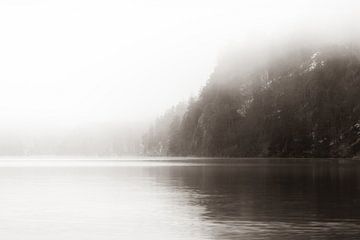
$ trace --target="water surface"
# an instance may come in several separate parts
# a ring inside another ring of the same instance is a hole
[[[95,160],[53,161],[16,161],[10,160],[0,162],[0,238],[10,240],[74,239],[78,240],[143,239],[272,239],[276,240],[289,239],[360,239],[360,166],[356,161],[346,160],[316,159],[310,160],[284,159],[163,159],[132,159],[117,161]]]

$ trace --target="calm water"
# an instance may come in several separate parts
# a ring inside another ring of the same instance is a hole
[[[312,160],[285,160],[187,159],[160,160],[116,161],[48,161],[16,162],[4,161],[0,163],[0,239],[12,240],[73,239],[79,240],[142,239],[242,239],[246,240],[259,239],[302,239],[360,239],[360,166],[354,161]]]

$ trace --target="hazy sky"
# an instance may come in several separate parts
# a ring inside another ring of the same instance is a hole
[[[300,37],[304,29],[312,34],[340,38],[352,31],[358,26],[357,17],[360,13],[357,1],[252,1],[168,0],[139,1],[133,0],[100,0],[96,1],[82,0],[61,1],[41,0],[1,0],[0,5],[0,122],[1,126],[51,126],[113,121],[129,121],[154,118],[170,106],[188,98],[191,94],[196,95],[202,85],[204,85],[216,62],[218,53],[228,44],[235,41],[247,44],[259,41],[276,41],[285,35],[291,38]]]

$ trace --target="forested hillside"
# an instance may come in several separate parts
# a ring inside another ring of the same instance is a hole
[[[181,123],[182,123],[182,118],[187,108],[187,104],[183,103],[179,103],[178,105],[173,107],[167,111],[164,115],[157,119],[147,132],[143,137],[142,141],[143,145],[144,154],[149,155],[166,155],[174,151],[173,147],[177,144],[177,139],[181,136],[178,136]]]
[[[154,152],[154,146],[166,145],[156,152],[162,154],[185,156],[190,155],[200,156],[285,157],[352,157],[360,154],[360,56],[358,48],[351,46],[328,46],[326,47],[312,47],[281,51],[274,49],[265,55],[248,51],[229,51],[220,58],[217,66],[196,100],[191,100],[184,113],[166,115],[157,122],[157,128],[161,125],[168,130],[161,132],[161,137],[149,139],[149,136],[154,136],[154,129],[150,130],[144,142],[145,153]]]

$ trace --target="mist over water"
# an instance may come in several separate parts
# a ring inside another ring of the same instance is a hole
[[[1,78],[0,97],[0,154],[5,155],[68,154],[83,155],[118,155],[138,153],[138,147],[126,145],[139,145],[143,131],[168,109],[182,101],[187,102],[190,96],[197,97],[200,90],[205,85],[224,53],[238,49],[247,49],[238,57],[243,58],[245,69],[250,64],[249,57],[256,62],[268,57],[273,47],[282,48],[284,52],[296,46],[355,43],[358,39],[359,6],[356,1],[245,1],[159,1],[150,3],[146,1],[74,1],[34,1],[0,2],[0,50]]]
[[[0,239],[12,240],[84,239],[89,240],[141,239],[216,240],[319,240],[360,239],[360,81],[360,2],[352,0],[273,0],[181,0],[101,0],[2,0],[0,4]]]

